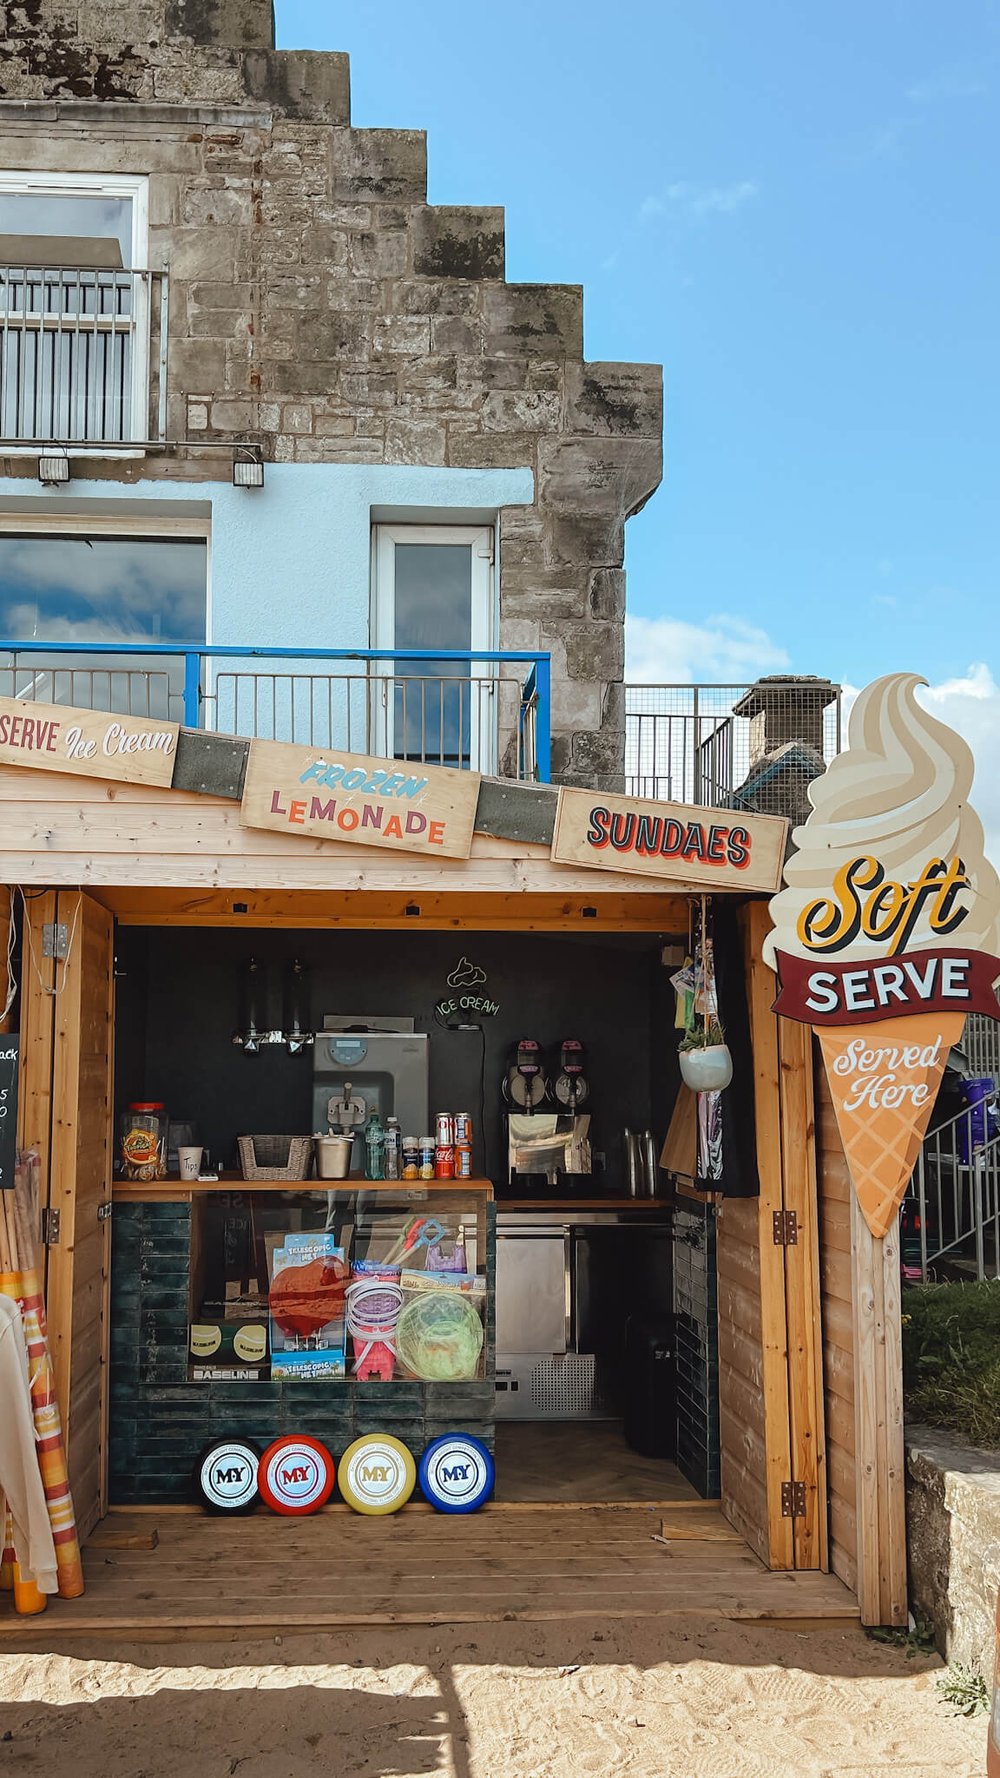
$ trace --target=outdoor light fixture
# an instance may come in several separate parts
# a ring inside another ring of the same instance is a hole
[[[259,488],[264,486],[264,466],[263,459],[255,453],[245,452],[235,456],[233,461],[232,478],[234,487],[251,488]]]
[[[37,473],[39,481],[46,484],[64,484],[70,480],[70,465],[68,457],[64,454],[39,455]]]

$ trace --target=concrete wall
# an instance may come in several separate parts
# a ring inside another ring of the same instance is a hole
[[[978,1667],[988,1682],[992,1676],[995,1644],[994,1619],[1000,1582],[1000,1453],[983,1451],[960,1443],[935,1430],[913,1426],[907,1436],[907,1526],[911,1609],[916,1618],[933,1624],[938,1650],[947,1662]]]
[[[553,765],[559,778],[614,787],[623,766],[624,523],[658,485],[662,464],[662,377],[657,366],[584,362],[582,292],[576,285],[509,285],[504,276],[504,213],[496,207],[428,206],[423,132],[350,128],[347,58],[272,51],[270,0],[121,0],[35,0],[10,10],[0,53],[0,166],[19,170],[123,172],[149,177],[149,265],[170,270],[168,433],[174,447],[139,464],[88,463],[89,476],[167,482],[229,479],[228,439],[255,439],[270,462],[522,470],[534,475],[534,500],[502,512],[501,644],[551,649],[556,684]],[[10,474],[32,474],[32,466],[9,459]]]

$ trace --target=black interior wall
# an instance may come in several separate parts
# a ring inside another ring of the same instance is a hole
[[[293,1057],[277,1047],[249,1057],[231,1044],[238,1019],[240,969],[251,953],[268,967],[273,1025],[281,1024],[281,982],[284,963],[298,956],[309,966],[313,1024],[319,1029],[325,1013],[408,1015],[430,1036],[430,1108],[469,1109],[476,1125],[475,1170],[498,1178],[505,1159],[500,1083],[510,1045],[522,1036],[535,1037],[556,1055],[562,1038],[577,1037],[586,1045],[592,1090],[592,1141],[595,1155],[604,1154],[608,1189],[623,1186],[622,1129],[651,1127],[661,1142],[670,1116],[677,1083],[672,994],[658,936],[427,933],[418,931],[288,932],[265,929],[121,928],[117,944],[117,1099],[119,1107],[136,1098],[163,1099],[172,1118],[194,1121],[200,1139],[227,1168],[235,1163],[235,1138],[242,1133],[307,1132],[311,1125],[312,1052]],[[481,1042],[476,1032],[448,1032],[436,1025],[433,1006],[451,993],[446,980],[463,956],[486,975],[474,991],[500,1003],[497,1017],[485,1019],[485,1150],[481,1141],[480,1088]]]

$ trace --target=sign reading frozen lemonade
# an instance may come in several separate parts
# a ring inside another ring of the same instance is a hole
[[[669,803],[564,787],[560,791],[551,854],[554,861],[647,875],[717,890],[769,891],[779,886],[788,823],[782,818]]]
[[[283,743],[254,740],[251,744],[241,805],[241,823],[245,826],[400,851],[467,859],[471,849],[481,776],[473,772],[356,755],[335,749],[322,750]]]
[[[66,706],[52,706],[31,700],[0,697],[0,765],[14,765],[130,783],[170,787],[175,763],[179,724]]]
[[[1000,1019],[1000,879],[985,856],[982,825],[968,802],[975,767],[967,744],[917,703],[918,676],[899,674],[877,680],[860,694],[850,713],[848,747],[810,787],[811,815],[792,835],[796,849],[784,867],[785,886],[770,902],[774,927],[763,952],[780,981],[774,1011],[812,1026],[819,1039],[840,1133],[858,1198],[871,1232],[880,1238],[893,1225],[925,1135],[950,1048],[961,1039],[966,1014],[975,1011]]]

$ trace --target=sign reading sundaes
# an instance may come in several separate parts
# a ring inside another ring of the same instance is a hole
[[[875,682],[858,697],[850,715],[848,747],[809,789],[813,812],[792,837],[797,849],[785,865],[785,887],[770,902],[775,929],[765,943],[765,959],[778,973],[777,1013],[811,1024],[817,1032],[852,1177],[870,1229],[880,1237],[892,1225],[919,1151],[951,1046],[960,1039],[966,1014],[976,1010],[1000,1019],[1000,879],[985,857],[982,826],[967,801],[973,778],[973,758],[963,739],[928,714],[916,701],[917,675],[892,675]]]

